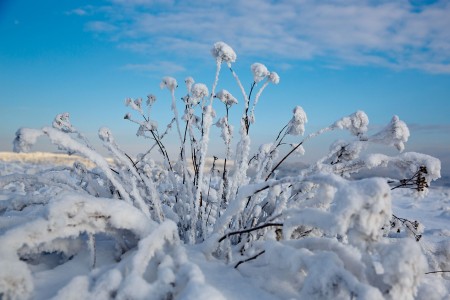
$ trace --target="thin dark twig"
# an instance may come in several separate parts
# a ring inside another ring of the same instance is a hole
[[[417,242],[421,239],[422,235],[418,234],[413,230],[409,227],[412,226],[413,226],[416,231],[419,224],[417,221],[415,221],[413,222],[407,219],[398,217],[396,215],[392,214],[392,217],[395,219],[399,220],[414,236]],[[409,224],[410,224],[410,226],[406,225]]]
[[[161,142],[158,135],[155,134],[154,130],[150,130],[150,131],[158,145],[163,155],[167,160],[170,170],[173,171],[172,164],[171,166],[170,159],[166,150],[164,146]]]
[[[246,105],[245,113],[244,120],[246,128],[246,132],[248,135],[250,124],[248,117],[248,112],[250,104],[251,95],[253,90],[256,85],[256,84],[255,80],[252,84],[248,97]]]
[[[264,251],[266,250],[262,250],[262,251],[251,257],[244,260],[239,261],[239,262],[233,267],[237,269],[240,264],[241,266],[241,264],[255,259],[266,252]]]
[[[289,121],[280,131],[278,134],[276,139],[274,140],[277,141],[279,139],[283,131],[287,128],[290,123]]]
[[[252,196],[256,195],[256,194],[265,190],[271,187],[269,186],[271,185],[266,185],[268,186],[263,186],[265,187],[261,188],[253,193],[253,195],[247,197],[248,200],[247,201],[246,207],[244,208],[247,208],[251,200]]]
[[[275,226],[283,226],[283,223],[267,223],[251,228],[242,230],[231,232],[225,235],[218,240],[219,243],[223,241],[224,239],[229,237],[233,235],[246,233],[261,229],[266,227]]]
[[[133,166],[137,171],[137,166],[136,168],[137,162],[134,162],[132,158],[126,153],[124,153],[126,157],[130,160],[133,165]]]
[[[274,172],[289,156],[299,147],[304,143],[302,142],[301,142],[285,155],[277,164],[271,171],[267,176],[265,180],[266,182],[269,179]]]
[[[422,174],[427,174],[428,172],[425,166],[421,166],[417,172],[410,178],[399,180],[400,184],[391,188],[391,190],[397,189],[398,188],[402,188],[411,187],[411,189],[414,189],[420,192],[429,187],[427,182],[425,178]],[[392,183],[394,182],[389,182]]]
[[[437,271],[432,271],[424,273],[425,274],[441,273],[450,273],[450,270],[439,270]]]

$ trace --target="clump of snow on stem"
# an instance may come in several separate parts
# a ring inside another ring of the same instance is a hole
[[[278,84],[280,82],[280,78],[278,74],[275,72],[270,72],[269,76],[268,77],[269,81],[274,84]]]
[[[420,284],[423,275],[427,269],[427,262],[418,244],[412,240],[406,239],[400,245],[396,244],[380,245],[379,250],[383,272],[382,277],[383,283],[389,287],[389,299],[414,299],[417,294],[417,290]]]
[[[321,209],[313,208],[307,208],[299,210],[292,210],[287,213],[291,217],[287,219],[284,225],[283,233],[286,238],[290,237],[293,229],[292,225],[303,224],[319,228],[331,234],[336,234],[348,237],[350,243],[364,249],[380,239],[382,235],[380,228],[390,220],[391,216],[391,207],[390,188],[384,180],[376,178],[366,179],[353,182],[349,182],[335,175],[327,175],[319,174],[311,178],[312,182],[321,186],[319,187],[328,189],[327,185],[335,188],[332,197],[334,205],[330,207],[330,211],[326,212]]]
[[[228,119],[226,117],[222,117],[217,121],[215,125],[219,128],[221,129],[221,136],[226,144],[230,144],[234,129],[234,126],[228,123]]]
[[[288,134],[296,136],[297,135],[303,135],[305,130],[305,125],[307,122],[307,116],[302,107],[300,106],[296,106],[293,110],[293,114],[294,114],[289,124],[287,131]]]
[[[64,132],[73,133],[71,132],[76,132],[76,130],[72,125],[70,121],[70,116],[68,112],[64,113],[56,115],[56,116],[52,124],[53,127],[60,130]]]
[[[191,101],[193,101],[197,103],[199,100],[204,98],[208,96],[209,95],[209,91],[206,85],[202,83],[197,83],[193,85],[191,89],[191,95],[192,93]]]
[[[142,114],[143,113],[142,106],[142,99],[140,98],[134,100],[130,98],[127,98],[125,101],[125,105],[128,106],[134,110]]]
[[[367,127],[369,123],[369,121],[368,117],[365,112],[361,111],[358,111],[334,123],[334,126],[340,129],[346,129],[350,131],[353,135],[358,136],[363,134],[367,131]]]
[[[146,102],[148,106],[149,106],[153,105],[156,101],[157,99],[155,95],[151,94],[150,93],[147,97],[147,102]]]
[[[295,150],[294,153],[299,156],[303,156],[305,154],[305,150],[303,146],[298,144],[291,144],[292,147],[296,149]]]
[[[164,76],[160,84],[160,88],[162,89],[166,88],[172,92],[178,87],[178,85],[176,79],[172,77],[166,76],[165,78]]]
[[[224,89],[220,90],[215,96],[217,98],[225,104],[229,106],[234,105],[232,104],[237,104],[238,102],[237,100],[231,93]]]
[[[114,139],[112,134],[109,128],[103,127],[99,129],[98,134],[100,139],[105,142],[112,143],[114,142]]]
[[[270,73],[265,65],[264,65],[260,63],[255,63],[251,65],[251,70],[253,74],[253,76],[254,82],[258,83],[259,82],[268,76]]]
[[[237,56],[234,50],[227,44],[223,42],[216,42],[213,47],[211,51],[212,54],[214,58],[215,57],[218,62],[221,62],[232,63],[236,61]]]
[[[190,77],[185,78],[185,82],[188,93],[192,92],[191,91],[192,86],[195,82],[196,81],[192,78],[194,77],[188,76]]]
[[[26,152],[30,151],[32,145],[34,145],[39,137],[45,134],[40,130],[28,128],[22,128],[18,130],[17,129],[15,140],[14,138],[13,147],[13,151],[16,152]]]
[[[404,122],[400,120],[398,116],[393,116],[390,123],[381,131],[374,135],[370,137],[370,141],[379,142],[383,143],[387,145],[394,146],[401,152],[403,151],[405,147],[404,145],[408,140],[410,134],[409,130],[407,126]]]

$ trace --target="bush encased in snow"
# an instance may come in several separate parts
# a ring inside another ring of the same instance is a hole
[[[177,79],[164,76],[160,86],[169,90],[174,118],[164,129],[153,118],[151,108],[157,98],[149,94],[147,101],[128,98],[125,103],[141,121],[128,112],[125,119],[138,125],[137,135],[153,142],[147,152],[132,157],[119,147],[110,130],[105,127],[99,130],[99,137],[115,162],[110,164],[70,122],[69,114],[59,114],[50,128],[17,130],[14,151],[28,151],[39,137],[45,136],[61,150],[86,157],[97,167],[90,169],[78,162],[71,168],[51,169],[37,175],[17,174],[1,177],[0,190],[16,188],[24,195],[0,203],[0,295],[6,299],[32,297],[37,289],[36,270],[46,267],[47,260],[58,266],[72,265],[71,260],[85,261],[85,269],[69,280],[56,286],[52,296],[61,299],[76,296],[99,299],[156,299],[221,298],[222,294],[208,284],[200,268],[186,257],[185,244],[192,244],[208,258],[222,260],[246,274],[253,268],[258,271],[250,275],[285,284],[286,289],[279,293],[289,298],[328,299],[413,299],[423,283],[422,276],[426,269],[426,262],[418,243],[408,238],[394,238],[388,232],[393,219],[391,204],[391,189],[411,188],[423,196],[432,181],[440,177],[440,161],[430,156],[408,152],[393,156],[371,152],[370,147],[375,144],[395,147],[402,153],[410,133],[405,123],[395,115],[385,129],[372,135],[368,134],[369,117],[360,110],[304,137],[308,117],[301,106],[296,106],[290,119],[273,140],[263,145],[252,155],[250,126],[256,126],[255,109],[268,83],[279,84],[279,76],[260,63],[252,64],[253,83],[248,95],[231,65],[238,57],[229,45],[218,41],[211,50],[217,67],[211,89],[189,77],[185,80],[187,93],[178,104],[176,100]],[[304,154],[310,139],[334,130],[347,130],[353,137],[333,143],[325,156],[291,176],[280,177],[278,172],[293,153]],[[223,89],[216,93],[223,61],[227,64],[242,93],[242,102]],[[209,145],[216,142],[210,131],[212,124],[219,126],[225,149],[225,157],[215,157],[209,169],[205,168],[210,156]],[[381,167],[395,170],[389,178],[352,179],[355,174]],[[173,122],[176,126],[180,145],[177,157],[171,157],[164,139],[171,131]],[[242,105],[242,113],[236,138],[230,117]],[[217,97],[225,106],[225,115],[216,115],[213,105]],[[413,232],[417,241],[419,229],[405,221],[404,226]],[[178,105],[184,105],[184,115],[178,116]],[[154,162],[153,154],[163,159],[161,164]],[[252,91],[262,84],[252,98]],[[264,287],[273,292],[273,285]],[[235,137],[236,149],[231,151]]]

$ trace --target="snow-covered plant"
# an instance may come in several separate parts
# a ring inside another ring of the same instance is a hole
[[[346,116],[315,132],[305,135],[308,118],[301,105],[294,108],[292,117],[278,133],[274,140],[255,148],[251,148],[250,125],[255,123],[255,108],[265,88],[280,81],[279,75],[260,63],[252,64],[253,81],[248,95],[231,65],[236,62],[236,52],[224,42],[217,42],[211,52],[216,61],[216,72],[211,89],[189,77],[185,79],[187,92],[180,103],[176,102],[177,80],[171,77],[163,77],[160,86],[170,92],[174,117],[162,133],[150,110],[157,98],[150,94],[146,100],[126,98],[125,103],[132,111],[123,118],[137,124],[137,136],[151,140],[152,144],[146,152],[133,157],[120,148],[109,129],[100,128],[99,137],[115,162],[109,163],[71,124],[68,114],[57,115],[52,127],[37,129],[22,128],[16,132],[14,151],[28,151],[39,136],[46,136],[62,150],[84,156],[98,166],[90,170],[80,163],[59,172],[70,175],[68,180],[51,181],[49,176],[18,175],[2,178],[0,188],[5,188],[20,177],[28,192],[38,185],[47,187],[51,197],[21,204],[20,208],[44,205],[40,218],[18,227],[12,222],[0,229],[0,294],[5,298],[29,298],[33,292],[32,268],[25,261],[42,262],[45,253],[60,253],[63,262],[86,249],[91,253],[89,263],[94,267],[102,263],[96,261],[96,246],[107,240],[116,250],[114,267],[105,263],[86,275],[77,277],[60,289],[57,299],[76,291],[81,298],[164,299],[201,296],[218,299],[221,294],[207,285],[198,267],[186,259],[184,244],[197,244],[206,257],[223,260],[246,274],[252,270],[293,287],[287,293],[289,298],[324,299],[413,299],[421,285],[427,262],[417,241],[421,231],[421,225],[393,215],[391,205],[391,190],[403,187],[412,188],[419,194],[424,194],[432,181],[440,177],[440,161],[428,155],[408,152],[393,156],[371,152],[370,147],[375,144],[393,146],[402,152],[409,137],[408,127],[396,115],[380,133],[368,134],[369,117],[361,110]],[[283,169],[294,153],[304,155],[309,139],[336,130],[349,131],[351,138],[334,142],[325,156],[291,176],[281,176]],[[222,87],[216,94],[222,62],[227,64],[242,94],[242,102]],[[224,146],[224,157],[215,154],[210,170],[205,165],[213,155],[209,150],[209,145],[216,142],[210,131],[213,124],[219,127]],[[180,145],[177,157],[170,157],[163,139],[169,133],[175,122]],[[235,131],[229,117],[240,104],[243,108],[235,151],[231,151]],[[377,168],[384,168],[389,171],[387,178],[356,179],[358,173],[370,171]],[[0,209],[1,214],[19,214],[17,203],[7,202]],[[402,228],[409,228],[416,240],[392,234]],[[217,116],[213,106],[225,105],[225,116]],[[178,105],[184,105],[184,115],[178,115]],[[261,86],[252,99],[252,92],[260,82]],[[249,155],[253,149],[258,149],[254,155]],[[151,152],[156,147],[160,154]]]

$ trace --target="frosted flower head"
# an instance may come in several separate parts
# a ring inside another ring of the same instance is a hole
[[[153,105],[156,101],[156,96],[152,94],[149,94],[147,97],[147,102],[146,102],[148,106],[149,106]]]
[[[398,116],[394,116],[391,121],[390,125],[390,129],[389,131],[391,135],[392,143],[399,151],[403,151],[405,147],[404,145],[408,140],[410,133],[406,123],[400,120]]]
[[[223,118],[219,118],[217,122],[215,124],[217,127],[222,128],[226,127],[228,125],[227,118],[225,117],[221,117]]]
[[[264,65],[260,63],[255,63],[251,65],[251,70],[253,74],[253,76],[254,82],[258,83],[259,82],[268,76],[270,73],[265,65]]]
[[[274,84],[278,84],[280,80],[280,79],[279,75],[275,72],[270,72],[269,76],[268,77],[269,81]]]
[[[56,115],[56,116],[52,124],[53,127],[67,133],[72,132],[76,132],[75,128],[72,125],[70,121],[70,116],[68,112],[64,113]]]
[[[227,90],[223,89],[224,90],[220,90],[215,96],[217,98],[228,106],[230,106],[238,103],[237,99],[230,93]]]
[[[105,128],[107,127],[103,127],[99,129],[98,134],[100,139],[105,142],[109,142],[110,143],[114,141],[114,139],[110,130],[111,129]]]
[[[185,80],[185,83],[189,94],[191,92],[191,88],[194,83],[195,82],[193,78],[189,76],[189,78],[188,76]]]
[[[298,144],[291,144],[291,145],[294,149],[295,147],[294,154],[298,156],[303,156],[305,154],[305,150],[303,146]]]
[[[218,62],[222,62],[231,63],[236,61],[237,56],[233,49],[227,44],[223,42],[216,42],[211,50],[212,55],[215,57]]]
[[[357,159],[364,148],[362,143],[357,142],[355,143],[349,143],[346,141],[340,140],[335,141],[330,147],[330,152],[334,152],[333,161],[331,162],[336,163],[342,161],[351,161]]]
[[[267,143],[259,146],[259,153],[264,156],[266,156],[272,152],[274,150],[273,145],[273,143]]]
[[[139,112],[142,113],[142,109],[141,107],[142,103],[142,99],[141,98],[134,100],[130,98],[127,98],[125,101],[125,105],[128,106],[134,110]]]
[[[307,116],[302,107],[300,106],[296,106],[293,110],[293,114],[294,114],[291,120],[288,128],[287,131],[288,134],[296,136],[297,135],[303,135],[305,130],[305,125],[307,122]]]
[[[192,98],[197,99],[195,100],[201,99],[208,96],[209,95],[209,91],[206,85],[202,83],[197,83],[193,85],[191,90]]]
[[[30,151],[32,145],[36,143],[37,139],[44,134],[42,130],[39,130],[27,128],[22,128],[18,130],[17,129],[15,140],[14,138],[13,147],[13,151],[16,152],[26,152]]]
[[[203,114],[205,115],[209,115],[213,118],[217,117],[216,116],[216,111],[211,107],[213,106],[205,105],[203,108]]]
[[[348,116],[343,118],[335,123],[334,126],[341,129],[346,129],[350,131],[353,135],[358,136],[362,135],[363,134],[367,131],[369,122],[368,116],[362,111],[358,111]]]
[[[369,138],[371,141],[380,142],[384,144],[395,146],[401,153],[405,149],[404,143],[407,142],[410,135],[409,129],[405,123],[399,119],[399,117],[395,115],[391,120],[391,122],[381,131]]]
[[[136,106],[137,107],[140,109],[142,108],[142,98],[137,98],[139,99],[135,99],[134,102],[134,103]]]
[[[148,120],[146,123],[146,129],[151,130],[149,131],[156,130],[158,129],[158,123],[156,121],[152,120]]]
[[[166,77],[163,78],[160,84],[160,88],[162,89],[166,88],[171,91],[174,91],[178,86],[177,82],[175,78],[166,76]]]

